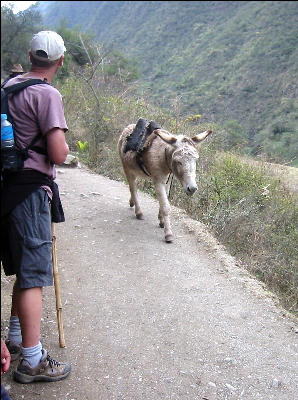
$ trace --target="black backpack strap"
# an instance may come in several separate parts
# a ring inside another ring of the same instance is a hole
[[[18,93],[24,89],[30,86],[38,84],[49,84],[45,80],[37,79],[31,79],[23,82],[11,85],[7,87],[0,87],[5,93],[4,100],[1,95],[1,101],[4,101],[6,113],[10,122],[13,123],[13,118],[9,112],[8,101],[8,95],[10,94],[14,95]],[[28,150],[32,150],[40,154],[47,155],[46,150],[42,148],[34,145],[40,138],[42,134],[38,134],[31,142],[28,146],[23,149],[19,150],[24,160],[28,159]],[[2,104],[1,108],[4,106]]]
[[[35,143],[41,138],[41,134],[39,134],[33,138],[30,144],[26,147],[18,150],[19,152],[22,156],[23,160],[26,160],[29,156],[28,151],[31,150],[39,154],[46,155],[47,155],[47,151],[41,147],[35,146]]]
[[[38,84],[47,84],[49,83],[44,80],[38,79],[30,79],[23,82],[11,85],[7,87],[2,87],[1,85],[1,104],[1,113],[3,113],[7,114],[8,120],[12,123],[13,123],[13,119],[9,111],[8,100],[8,95],[10,94],[14,95],[18,93],[24,89],[30,86]],[[2,95],[2,91],[4,91],[4,95]]]
[[[11,85],[3,88],[5,90],[5,94],[8,94],[6,95],[13,93],[15,94],[28,87],[29,86],[35,85],[38,84],[47,84],[49,83],[44,80],[38,79],[30,79],[23,82]]]

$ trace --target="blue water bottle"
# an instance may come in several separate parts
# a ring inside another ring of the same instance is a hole
[[[17,157],[14,138],[13,128],[11,123],[7,119],[7,114],[1,114],[1,154],[2,168],[7,170],[16,171],[18,166]]]

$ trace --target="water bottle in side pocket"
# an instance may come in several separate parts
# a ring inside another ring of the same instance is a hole
[[[15,145],[13,129],[12,125],[7,119],[7,114],[1,114],[1,162],[3,170],[18,171],[18,161],[17,150]]]

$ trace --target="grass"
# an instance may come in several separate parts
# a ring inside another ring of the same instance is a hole
[[[289,191],[277,178],[270,175],[270,170],[260,165],[249,165],[238,156],[232,154],[216,155],[207,151],[201,155],[201,161],[198,171],[198,178],[199,188],[198,193],[191,201],[185,197],[176,182],[172,196],[172,203],[186,210],[190,216],[205,223],[212,231],[215,236],[224,244],[231,254],[240,259],[249,271],[266,284],[269,289],[277,294],[284,306],[293,313],[298,313],[298,255],[297,251],[298,235],[298,210],[297,195]]]

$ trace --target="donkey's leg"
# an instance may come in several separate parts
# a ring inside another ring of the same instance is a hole
[[[167,179],[167,181],[165,185],[165,187],[167,199],[169,199],[170,191],[173,179],[173,174],[170,174]],[[160,209],[159,210],[158,218],[160,222],[159,225],[162,228],[164,228],[164,219]]]
[[[131,196],[129,201],[130,207],[136,206],[135,207],[135,214],[137,219],[144,219],[143,214],[140,207],[137,191],[136,176],[126,171],[125,172],[129,186]]]
[[[160,206],[159,211],[160,227],[162,223],[164,226],[165,241],[168,242],[172,242],[173,240],[173,236],[170,223],[170,205],[167,197],[165,183],[163,182],[154,182],[157,196]]]
[[[159,226],[162,228],[164,228],[164,220],[163,216],[161,212],[161,209],[159,209],[158,217],[159,221]]]

